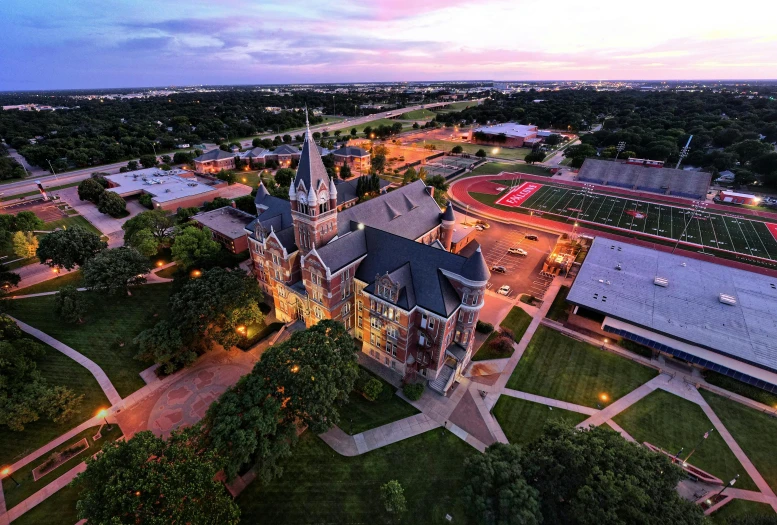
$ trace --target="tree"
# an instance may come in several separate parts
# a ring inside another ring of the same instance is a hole
[[[10,271],[6,265],[0,262],[0,295],[12,286],[17,286],[21,280],[20,275],[14,272]]]
[[[282,168],[277,170],[274,176],[275,181],[282,187],[289,187],[294,179],[296,174],[295,170],[288,168]]]
[[[13,227],[15,231],[30,232],[43,229],[44,222],[31,211],[21,211],[13,218]]]
[[[155,155],[142,155],[139,159],[140,164],[145,168],[151,168],[157,166],[158,161]]]
[[[77,506],[79,519],[85,519],[92,523],[117,523],[159,525],[172,523],[237,524],[239,520],[239,509],[221,482],[215,479],[218,468],[215,453],[197,448],[197,427],[174,432],[168,440],[154,436],[150,431],[139,432],[127,441],[115,441],[103,445],[102,453],[86,459],[87,468],[73,480],[73,485],[81,491]]]
[[[128,161],[127,165],[127,169],[130,171],[134,171],[138,169],[139,165],[138,166],[138,161],[134,160],[130,160],[132,161]]]
[[[67,285],[60,289],[54,298],[54,305],[56,313],[66,322],[72,324],[82,324],[88,308],[88,300],[85,294],[77,290],[75,286]]]
[[[350,166],[346,163],[345,163],[341,166],[339,175],[341,179],[345,180],[351,177],[352,176],[352,172]]]
[[[217,197],[212,201],[204,203],[203,210],[206,211],[210,211],[232,205],[229,199],[222,197]]]
[[[80,266],[106,248],[107,244],[95,234],[80,226],[74,226],[66,230],[58,230],[45,235],[40,241],[37,251],[37,255],[42,264],[71,270],[76,266]]]
[[[238,328],[261,323],[264,317],[258,305],[263,296],[255,279],[241,271],[233,271],[218,267],[203,272],[200,278],[187,281],[179,291],[170,298],[171,320],[174,326],[178,327],[185,343],[191,337],[195,337],[206,343],[214,341],[228,349],[236,345],[243,337]]]
[[[30,258],[35,256],[39,243],[38,238],[30,232],[17,231],[13,237],[13,244],[14,254],[23,258]]]
[[[386,156],[382,154],[378,154],[373,156],[371,160],[371,167],[374,173],[381,173],[385,170],[386,164]]]
[[[0,343],[0,426],[5,426],[14,431],[23,431],[26,424],[36,421],[43,417],[59,423],[69,420],[83,399],[83,395],[78,397],[64,387],[50,386],[37,368],[37,363],[46,353],[45,347],[34,340],[25,337],[12,320],[5,316],[0,316],[0,324],[3,328]]]
[[[527,164],[532,164],[536,162],[542,162],[545,157],[545,153],[538,151],[532,151],[526,155],[524,159]]]
[[[426,178],[426,184],[435,188],[434,197],[439,206],[446,206],[448,201],[447,197],[447,193],[449,185],[446,180],[442,175],[435,175]]]
[[[99,200],[101,196],[105,191],[105,188],[95,179],[90,178],[82,181],[78,186],[78,195],[80,200],[82,201],[86,200],[96,204]]]
[[[703,524],[705,519],[700,508],[680,498],[676,490],[677,483],[684,477],[682,471],[664,456],[624,440],[619,433],[603,427],[592,427],[586,430],[576,429],[562,422],[552,422],[546,426],[541,436],[526,448],[522,461],[524,476],[539,493],[544,523],[591,524],[646,523]]]
[[[386,512],[392,515],[399,515],[407,511],[403,488],[398,480],[392,480],[381,486],[381,499],[384,505]]]
[[[272,395],[275,387],[267,383],[263,377],[257,374],[249,374],[242,377],[239,382],[224,393],[210,406],[202,424],[205,445],[215,452],[228,479],[233,479],[244,465],[253,464],[254,469],[265,483],[282,473],[282,469],[278,465],[278,460],[290,455],[291,446],[296,440],[296,425],[278,426],[281,419],[281,403]]]
[[[126,203],[122,197],[115,192],[105,191],[100,195],[97,208],[101,213],[107,214],[115,218],[123,217],[127,213],[126,208]]]
[[[350,135],[355,138],[358,133],[357,129],[356,128],[352,128],[350,131]]]
[[[460,145],[456,145],[451,149],[451,153],[456,154],[461,154],[463,151],[463,147]]]
[[[259,375],[276,388],[273,395],[282,402],[284,409],[283,418],[287,425],[297,421],[308,426],[313,433],[319,434],[338,424],[341,419],[336,405],[345,401],[352,390],[358,373],[354,340],[341,323],[331,320],[323,320],[306,330],[293,333],[289,339],[268,349],[257,364],[252,373]]]
[[[484,149],[479,149],[475,154],[476,157],[481,158],[485,158],[487,155]]]
[[[173,230],[173,218],[162,210],[153,210],[151,211],[143,212],[128,220],[122,226],[125,244],[138,248],[141,253],[140,247],[147,239],[137,237],[145,232],[151,236],[157,245],[165,244],[170,241],[170,236]],[[156,251],[148,255],[153,255]]]
[[[522,465],[523,457],[521,449],[518,445],[497,443],[487,448],[485,454],[471,456],[465,462],[465,478],[467,482],[463,492],[467,507],[474,518],[483,525],[536,525],[543,522],[540,506],[538,491],[529,485],[524,475]]]
[[[144,361],[158,363],[165,374],[170,374],[193,363],[198,355],[198,346],[192,345],[184,345],[183,338],[178,327],[166,320],[162,320],[151,328],[143,331],[134,338],[133,342],[139,349],[137,358]]]
[[[220,245],[213,239],[211,230],[207,227],[199,228],[195,226],[176,227],[175,239],[171,249],[172,259],[181,267],[185,269],[189,268],[199,261],[215,255],[220,249]]]
[[[416,171],[413,167],[409,167],[404,173],[402,185],[406,185],[415,181],[419,179],[418,175]]]
[[[771,144],[757,140],[745,140],[732,145],[729,149],[738,155],[741,163],[751,162],[755,158],[774,151],[774,149]]]
[[[560,144],[561,140],[562,140],[561,135],[557,134],[554,133],[547,136],[544,141],[546,145],[550,146],[554,146]]]
[[[110,294],[123,293],[130,295],[129,287],[144,284],[146,280],[146,275],[151,269],[151,265],[147,257],[143,255],[134,248],[130,247],[121,247],[103,251],[87,261],[83,268],[84,279],[86,287],[92,290],[105,291]]]
[[[763,174],[769,174],[777,171],[777,152],[771,152],[755,158],[752,162],[752,168],[757,172]]]
[[[363,387],[363,395],[366,399],[370,401],[374,401],[378,399],[383,390],[383,383],[379,379],[375,378],[371,378]]]

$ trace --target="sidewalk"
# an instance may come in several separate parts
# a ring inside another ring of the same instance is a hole
[[[545,397],[507,388],[504,388],[501,393],[510,397],[521,399],[541,404],[579,413],[586,414],[590,416],[597,414],[599,410],[593,408]]]
[[[334,450],[344,456],[356,456],[421,434],[433,429],[443,426],[422,413],[351,436],[336,426],[319,436],[325,442]]]
[[[17,324],[21,330],[35,337],[44,343],[49,345],[72,359],[89,370],[98,382],[112,406],[120,403],[122,399],[106,374],[98,365],[86,357],[70,347],[39,330],[16,319],[11,317]]]
[[[586,428],[591,425],[599,426],[605,423],[613,417],[639,401],[657,389],[659,385],[666,382],[670,376],[659,375],[615,401],[608,406],[577,425],[577,428]]]
[[[86,470],[86,463],[82,462],[44,487],[34,494],[16,505],[7,512],[7,517],[12,521],[16,519],[58,491],[66,486],[80,473]]]

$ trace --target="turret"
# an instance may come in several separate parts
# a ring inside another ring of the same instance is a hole
[[[442,215],[441,225],[440,240],[446,250],[450,251],[452,242],[453,234],[455,226],[455,216],[451,202],[449,200],[445,211]]]
[[[329,193],[329,209],[336,209],[337,205],[337,194],[336,185],[333,178],[330,178],[328,191]]]

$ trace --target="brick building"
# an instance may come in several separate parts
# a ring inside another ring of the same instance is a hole
[[[282,321],[303,320],[308,327],[323,319],[338,319],[362,344],[361,351],[406,380],[428,380],[432,389],[445,393],[472,358],[473,336],[490,274],[479,247],[469,259],[450,252],[455,222],[452,206],[441,212],[433,197],[433,189],[418,181],[348,208],[342,206],[337,187],[328,177],[318,150],[307,131],[296,177],[289,191],[289,201],[273,197],[261,185],[256,195],[257,219],[246,227],[255,274],[265,292],[273,297],[277,317]]]
[[[359,147],[353,146],[345,146],[338,149],[333,152],[334,162],[336,166],[348,165],[353,170],[364,172],[369,171],[371,166],[371,156],[369,152]]]

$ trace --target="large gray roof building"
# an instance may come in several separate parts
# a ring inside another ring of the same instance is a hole
[[[600,237],[595,239],[568,295],[568,302],[605,315],[602,327],[605,331],[636,341],[647,346],[777,393],[777,278],[700,260],[606,239]]]

